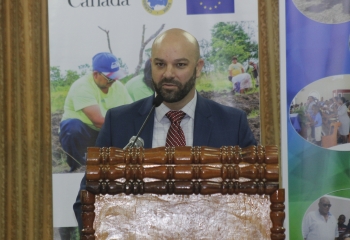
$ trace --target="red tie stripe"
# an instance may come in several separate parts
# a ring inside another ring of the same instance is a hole
[[[186,114],[182,111],[169,111],[166,115],[170,121],[171,123],[170,127],[168,131],[166,141],[166,145],[167,147],[178,146],[186,146],[186,142],[185,138],[184,133],[180,125],[180,124],[182,120]]]

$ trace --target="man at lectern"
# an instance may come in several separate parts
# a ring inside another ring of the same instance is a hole
[[[144,141],[144,148],[166,146],[166,142],[168,130],[172,124],[170,120],[174,111],[181,111],[176,113],[181,115],[181,120],[177,120],[184,135],[186,146],[205,146],[220,147],[226,145],[237,145],[244,147],[257,144],[249,127],[245,112],[240,110],[222,105],[202,97],[197,93],[195,88],[196,78],[200,77],[204,61],[200,57],[198,41],[189,33],[180,29],[170,29],[156,38],[152,46],[152,76],[156,94],[162,96],[164,101],[156,108],[155,112],[145,124],[140,136]],[[104,124],[97,139],[96,145],[102,147],[114,146],[123,148],[129,141],[131,137],[136,135],[152,107],[154,95],[131,104],[112,109],[107,112]]]
[[[144,123],[144,128],[140,135],[144,142],[144,148],[153,148],[163,146],[209,146],[213,147],[230,146],[236,146],[245,147],[257,144],[253,134],[249,127],[245,111],[225,106],[202,97],[197,93],[195,87],[196,79],[200,76],[204,61],[200,57],[199,45],[196,39],[189,33],[180,29],[170,29],[158,36],[153,42],[151,59],[152,65],[152,77],[157,99],[153,95],[131,104],[111,109],[107,112],[104,123],[97,138],[96,147],[117,147],[122,148],[128,144],[131,137],[136,135]],[[77,202],[73,205],[81,230],[81,203],[78,195]],[[81,189],[85,189],[85,177],[81,185]],[[150,112],[151,112],[149,121],[145,121]],[[158,104],[159,96],[163,97]],[[156,105],[155,112],[151,111]]]

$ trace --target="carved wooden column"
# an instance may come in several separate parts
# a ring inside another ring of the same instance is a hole
[[[95,194],[93,194],[85,190],[84,189],[81,193],[82,211],[83,229],[81,235],[81,239],[84,240],[91,240],[96,239],[94,235],[95,231],[93,227],[93,223],[95,218],[95,211],[94,213],[95,207],[94,208],[95,198]]]
[[[271,229],[271,239],[274,240],[284,240],[285,238],[285,227],[284,229],[283,224],[285,217],[285,213],[284,211],[285,207],[284,203],[285,199],[285,190],[283,189],[278,189],[270,196],[271,206],[271,211],[270,215],[273,226]]]

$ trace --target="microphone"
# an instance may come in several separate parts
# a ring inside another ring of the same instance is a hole
[[[154,98],[153,103],[153,105],[144,122],[136,136],[132,136],[128,143],[123,149],[131,148],[135,146],[135,143],[136,145],[136,147],[142,147],[144,146],[144,142],[143,139],[139,138],[139,136],[143,129],[151,114],[155,108],[156,107],[158,107],[163,101],[163,97],[159,94]],[[137,142],[139,143],[136,144],[136,142]]]
[[[134,146],[137,147],[143,147],[144,145],[144,140],[142,138],[138,137],[137,140],[136,137],[137,136],[132,136],[130,140],[129,139],[129,143],[122,149],[124,150],[130,147],[131,147],[135,140],[135,138],[136,140]]]

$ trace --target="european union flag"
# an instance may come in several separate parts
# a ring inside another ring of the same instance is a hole
[[[213,14],[230,13],[234,13],[234,0],[187,0],[187,13],[188,15],[197,14]]]

